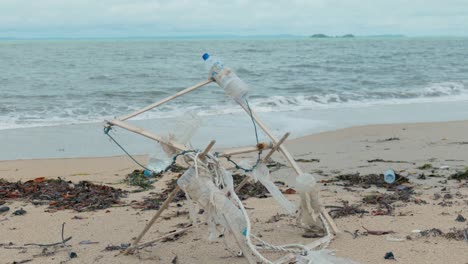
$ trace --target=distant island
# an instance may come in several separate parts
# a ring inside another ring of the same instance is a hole
[[[347,34],[340,36],[329,36],[325,34],[314,34],[309,37],[314,38],[353,38],[356,37],[352,34]]]
[[[347,34],[339,36],[340,35],[335,36],[332,36],[320,33],[321,34],[314,34],[309,37],[312,38],[355,38],[356,36],[352,34]],[[389,34],[385,35],[377,35],[361,36],[358,37],[382,38],[397,38],[406,37],[405,35],[397,34]]]

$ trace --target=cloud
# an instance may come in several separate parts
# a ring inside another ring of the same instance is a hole
[[[351,33],[363,35],[372,34],[388,34],[395,33],[413,35],[468,35],[468,1],[462,0],[342,0],[248,0],[215,1],[201,0],[197,1],[183,0],[56,0],[0,0],[0,33],[14,35],[34,34],[45,35],[83,35],[87,34],[132,36],[140,34],[152,36],[185,34],[186,35],[234,34],[244,35],[255,34],[295,34],[306,35],[319,32],[330,34],[338,34]]]

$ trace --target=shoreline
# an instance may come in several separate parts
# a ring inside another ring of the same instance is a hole
[[[406,104],[398,105],[378,105],[359,108],[327,109],[322,109],[286,112],[257,113],[260,117],[272,130],[278,137],[287,132],[292,132],[290,139],[294,138],[351,127],[376,124],[419,123],[455,121],[466,120],[468,116],[468,108],[466,102],[441,102],[437,103]],[[102,121],[97,123],[15,129],[0,130],[0,141],[2,148],[0,155],[0,160],[6,160],[54,158],[98,157],[120,156],[124,153],[109,140],[102,131]],[[199,129],[193,134],[191,142],[195,148],[202,148],[213,139],[217,141],[216,148],[223,148],[239,147],[253,144],[254,140],[253,129],[250,118],[243,113],[214,116],[200,116]],[[152,141],[122,129],[117,129],[113,136],[133,155],[157,155]],[[179,128],[177,124],[187,122],[184,118],[178,119],[167,118],[150,120],[136,120],[130,122],[160,135],[166,135],[170,133],[181,133],[184,129]],[[265,135],[259,132],[260,141],[270,141]],[[436,107],[438,111],[432,111]],[[428,112],[434,113],[428,116]],[[188,137],[182,134],[182,138]]]

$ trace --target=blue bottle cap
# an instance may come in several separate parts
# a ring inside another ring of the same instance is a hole
[[[208,59],[210,55],[208,53],[204,53],[202,56],[203,60],[206,61]]]

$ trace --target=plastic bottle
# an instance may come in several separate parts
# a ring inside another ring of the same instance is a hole
[[[393,170],[390,169],[384,172],[384,181],[389,184],[395,183],[394,182],[396,178],[396,176]]]
[[[155,157],[151,157],[153,158],[150,158],[147,166],[148,170],[145,170],[144,173],[147,177],[151,177],[153,173],[160,173],[164,171],[171,163],[172,162],[168,159],[160,159]]]
[[[248,92],[248,88],[246,84],[229,68],[224,66],[221,60],[213,56],[211,56],[207,53],[204,53],[202,57],[209,72],[208,78],[215,80],[218,85],[224,89],[226,94],[237,102],[243,104]]]

